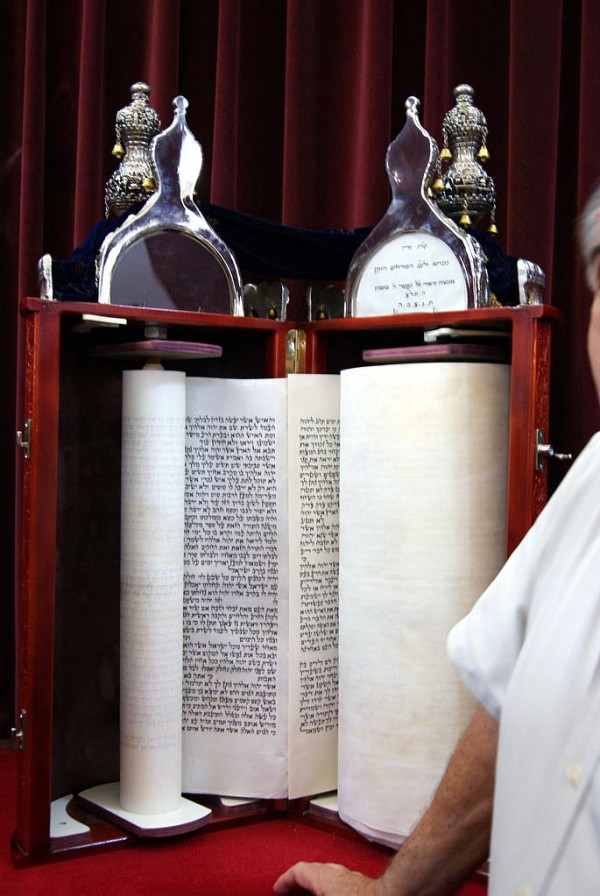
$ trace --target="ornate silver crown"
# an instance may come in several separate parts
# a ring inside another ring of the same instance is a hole
[[[156,189],[156,175],[150,150],[152,139],[162,130],[159,116],[149,103],[150,87],[142,82],[136,82],[130,87],[132,99],[131,103],[117,112],[115,128],[116,134],[116,142],[112,151],[115,156],[121,160],[118,168],[107,181],[105,188],[105,211],[107,218],[111,213],[117,215],[126,211],[137,202],[144,199]]]
[[[451,218],[463,226],[477,226],[488,216],[491,231],[495,232],[496,195],[494,181],[484,170],[479,162],[486,162],[489,156],[486,144],[488,132],[485,116],[473,103],[474,89],[466,83],[454,88],[455,106],[444,115],[442,128],[444,144],[439,157],[442,169],[446,163],[447,167],[441,174],[441,180],[437,184],[436,200],[442,211]]]

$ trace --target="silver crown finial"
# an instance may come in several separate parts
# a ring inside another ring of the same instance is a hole
[[[120,161],[118,168],[111,176],[105,185],[105,210],[107,217],[111,214],[118,215],[126,211],[137,202],[143,200],[156,189],[156,174],[152,161],[150,149],[152,140],[162,129],[158,113],[149,105],[150,88],[145,82],[139,81],[130,86],[131,102],[117,112],[115,125],[116,141],[112,152]]]
[[[439,206],[447,215],[462,225],[478,225],[488,215],[490,220],[490,230],[495,231],[494,223],[496,199],[494,180],[484,171],[480,163],[488,160],[489,156],[486,144],[488,133],[487,124],[484,113],[473,104],[474,90],[469,84],[460,84],[454,88],[455,106],[444,115],[442,128],[444,145],[440,155],[440,163],[449,164],[442,176],[436,199]]]

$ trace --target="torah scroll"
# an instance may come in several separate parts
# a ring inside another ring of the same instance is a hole
[[[343,372],[341,399],[342,441],[340,480],[340,606],[339,809],[342,818],[371,838],[397,846],[428,804],[454,745],[472,713],[473,702],[447,658],[445,646],[448,629],[466,613],[502,565],[506,555],[506,521],[509,367],[505,364],[438,362],[355,369]]]
[[[121,531],[121,715],[120,802],[124,809],[138,814],[156,814],[177,810],[181,794],[181,730],[184,494],[185,480],[185,373],[146,369],[123,373],[122,486]]]

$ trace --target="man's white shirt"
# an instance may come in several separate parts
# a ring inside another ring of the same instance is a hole
[[[490,896],[599,896],[600,884],[600,432],[592,438],[526,537],[468,616],[453,629],[448,640],[449,655],[477,699],[501,722],[490,865]]]

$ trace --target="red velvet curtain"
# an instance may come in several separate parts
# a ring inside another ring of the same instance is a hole
[[[577,452],[600,422],[587,365],[584,336],[589,302],[574,244],[574,222],[586,194],[600,175],[600,73],[596,60],[600,36],[600,7],[592,0],[413,0],[127,0],[3,0],[0,9],[0,71],[4,97],[0,135],[0,260],[2,275],[2,424],[0,438],[2,532],[12,533],[17,399],[19,388],[18,296],[37,292],[36,261],[45,251],[64,259],[102,216],[104,183],[116,164],[112,156],[115,111],[130,101],[129,84],[144,79],[152,88],[151,101],[166,127],[172,119],[172,98],[182,92],[189,100],[188,122],[206,153],[199,198],[248,213],[306,227],[348,228],[374,224],[386,209],[390,193],[383,162],[387,146],[404,123],[404,102],[410,94],[420,98],[423,125],[440,141],[442,116],[453,104],[453,88],[464,81],[475,87],[475,101],[488,118],[490,159],[487,168],[497,185],[499,241],[507,252],[537,261],[549,275],[546,299],[565,312],[554,342],[551,438],[556,447]],[[2,643],[0,711],[12,704],[10,644]],[[12,581],[13,545],[10,536],[1,555],[3,583]],[[3,617],[10,620],[12,592],[5,583]]]

